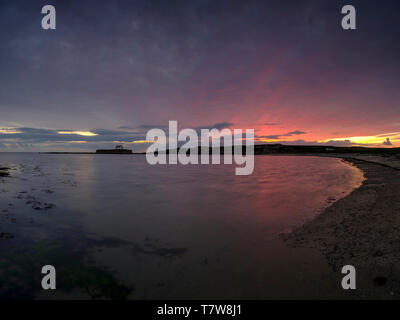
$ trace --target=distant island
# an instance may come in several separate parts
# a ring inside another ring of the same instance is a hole
[[[320,155],[357,154],[387,156],[393,156],[400,157],[400,148],[386,148],[364,147],[342,147],[332,146],[310,145],[294,145],[272,144],[254,144],[254,154],[258,155]],[[195,147],[187,150],[188,155],[192,151],[198,153],[196,154],[207,153],[212,154],[213,148],[211,147],[203,149],[200,147]],[[165,151],[167,154],[171,152],[179,152],[180,148],[172,150],[170,149]],[[242,146],[242,154],[246,154],[246,146]],[[220,154],[224,154],[224,147],[220,146]]]
[[[96,152],[62,152],[64,151],[58,152],[43,152],[46,154],[145,154],[143,153],[132,153],[134,152],[130,149],[124,149],[122,145],[118,145],[113,149],[97,149]]]
[[[343,147],[331,146],[309,145],[294,145],[272,144],[256,144],[254,147],[254,155],[271,155],[288,154],[297,155],[330,154],[365,154],[385,156],[400,156],[400,148],[384,148],[362,147]],[[94,152],[45,152],[48,154],[130,154],[134,155],[139,154],[145,154],[145,152],[134,152],[130,149],[126,149],[119,145],[112,149],[99,149]],[[197,149],[201,147],[192,148],[187,152],[196,151],[198,154],[207,152],[207,149],[201,152]],[[175,152],[179,151],[180,148],[172,150],[164,150],[165,153]],[[224,147],[220,147],[220,153],[224,154]],[[209,146],[208,151],[211,155],[213,149]],[[246,151],[246,147],[243,145],[243,155]]]
[[[100,149],[96,150],[96,154],[133,154],[132,150],[130,149],[124,149],[122,145],[118,145],[114,148],[116,149]]]
[[[328,146],[314,145],[294,145],[272,144],[262,144],[254,146],[254,153],[257,154],[339,154],[363,154],[386,155],[400,155],[400,148],[386,148],[364,147],[355,146],[351,147]]]

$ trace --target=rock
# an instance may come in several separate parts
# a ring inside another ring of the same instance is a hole
[[[385,286],[387,282],[388,279],[386,277],[380,276],[378,276],[373,279],[373,281],[375,286]]]
[[[14,238],[14,235],[10,233],[4,232],[0,232],[0,239],[10,239]]]
[[[385,254],[380,250],[377,250],[373,255],[373,257],[381,257]]]

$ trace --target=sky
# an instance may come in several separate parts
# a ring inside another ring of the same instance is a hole
[[[400,147],[400,42],[399,1],[273,0],[189,0],[180,1],[168,0],[82,0],[78,1],[2,0],[0,6],[0,151],[91,151],[121,143],[139,152],[147,147],[146,134],[150,128],[166,128],[169,120],[177,120],[180,128],[238,128],[255,130],[256,143],[278,143],[302,145],[318,145]],[[356,8],[357,30],[341,29],[341,7],[350,3]],[[41,7],[48,4],[56,6],[57,30],[42,30]]]

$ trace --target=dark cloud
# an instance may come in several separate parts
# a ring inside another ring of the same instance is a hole
[[[284,141],[284,140],[276,142],[277,143],[287,145],[312,145],[325,146],[330,147],[328,146],[345,147],[359,146],[368,147],[378,147],[381,145],[375,144],[365,144],[352,142],[351,140],[330,140],[325,142],[313,141],[308,141],[301,139],[297,139],[299,140],[291,141]],[[257,144],[265,144],[261,142]]]
[[[193,128],[197,131],[200,131],[202,129],[209,129],[207,130],[216,129],[221,130],[225,128],[229,128],[233,126],[233,123],[229,122],[219,122],[221,123],[216,123],[212,125],[200,126]]]
[[[81,135],[73,132],[73,130],[67,129],[51,129],[29,128],[25,127],[23,128],[13,128],[13,130],[19,133],[0,133],[0,141],[6,142],[9,141],[24,143],[25,142],[40,144],[40,143],[55,142],[72,142],[76,141],[95,142],[102,142],[123,141],[130,142],[138,140],[145,140],[146,135],[145,131],[139,132],[129,132],[117,130],[101,129],[97,129],[89,131],[98,135],[92,136]],[[60,134],[57,132],[72,132],[68,134]]]
[[[298,130],[290,132],[284,134],[270,135],[257,136],[257,138],[262,139],[273,139],[271,140],[279,139],[283,137],[287,137],[295,135],[300,135],[305,134],[307,133],[303,131],[299,131]]]
[[[169,127],[166,125],[154,125],[144,124],[137,127],[137,128],[146,130],[150,130],[156,128],[157,128],[165,130]]]
[[[284,136],[300,135],[305,134],[307,133],[303,131],[293,131],[288,133]]]
[[[101,136],[127,136],[132,135],[132,132],[130,131],[117,130],[103,129],[95,129],[90,131]]]
[[[11,133],[0,133],[0,141],[2,144],[0,146],[5,147],[5,144],[9,145],[11,144],[20,148],[26,143],[28,143],[30,147],[36,144],[39,148],[41,144],[47,143],[51,143],[55,144],[59,143],[63,143],[66,148],[70,147],[68,143],[83,142],[95,144],[119,142],[131,143],[134,141],[142,141],[146,140],[146,135],[148,131],[154,128],[160,128],[166,131],[168,135],[168,127],[165,125],[140,125],[135,127],[120,126],[117,130],[99,128],[88,131],[96,135],[83,135],[75,132],[71,129],[51,129],[22,127],[12,128]],[[200,133],[200,129],[210,129],[215,128],[220,130],[231,126],[234,124],[227,122],[221,122],[213,125],[209,125],[199,128],[194,129]],[[63,134],[58,133],[63,131]],[[184,128],[177,128],[180,130]]]

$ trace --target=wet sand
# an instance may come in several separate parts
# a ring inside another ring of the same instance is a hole
[[[9,168],[5,167],[0,165],[0,184],[1,182],[1,178],[10,176],[9,175]],[[0,227],[0,240],[6,239],[10,239],[14,238],[14,235],[10,233],[2,231]],[[3,209],[0,208],[0,215],[7,214],[7,210]],[[0,226],[1,228],[1,224]]]
[[[293,247],[303,247],[316,248],[324,255],[334,272],[339,273],[343,265],[353,265],[357,272],[357,289],[348,294],[347,297],[356,298],[380,298],[385,299],[396,298],[400,297],[400,171],[399,166],[400,160],[395,158],[388,159],[364,157],[341,157],[363,171],[366,179],[361,186],[353,191],[350,195],[335,202],[312,220],[290,233],[282,235],[287,244]]]

